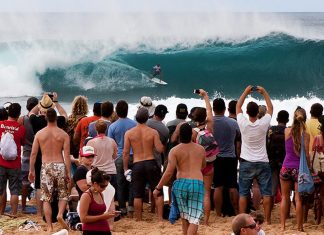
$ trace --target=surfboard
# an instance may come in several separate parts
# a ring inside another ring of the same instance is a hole
[[[158,84],[165,85],[166,85],[168,84],[164,81],[156,77],[154,77],[150,79],[152,81]]]

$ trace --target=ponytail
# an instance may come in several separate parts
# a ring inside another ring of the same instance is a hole
[[[293,123],[291,129],[291,133],[293,140],[294,146],[294,150],[297,155],[301,154],[300,153],[301,145],[301,140],[303,132],[306,130],[306,124],[305,126],[306,117],[306,113],[304,109],[300,108],[295,111]]]

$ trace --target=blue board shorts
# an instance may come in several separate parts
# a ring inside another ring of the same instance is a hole
[[[204,186],[203,181],[194,179],[189,179],[181,178],[176,180],[173,184],[172,189],[174,195],[178,206],[181,218],[188,220],[189,223],[199,225],[200,220],[203,216],[203,210],[204,190]]]

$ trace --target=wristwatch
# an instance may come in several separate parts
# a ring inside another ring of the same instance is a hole
[[[156,187],[155,188],[155,189],[161,192],[163,189],[162,188],[160,189]]]

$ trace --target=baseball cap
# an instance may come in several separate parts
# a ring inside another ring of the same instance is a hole
[[[186,115],[188,114],[188,110],[186,104],[181,103],[177,105],[176,112],[178,114],[182,114]]]
[[[8,111],[9,107],[12,103],[10,102],[6,102],[3,104],[3,108],[7,111]]]
[[[94,148],[91,146],[83,146],[80,150],[80,156],[85,157],[91,156],[95,156]]]
[[[154,116],[155,115],[161,118],[165,117],[165,116],[168,112],[167,107],[164,105],[159,105],[157,106],[156,107],[154,112]]]

